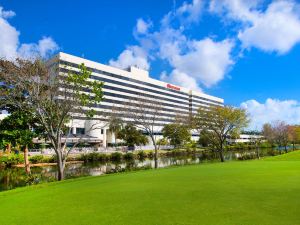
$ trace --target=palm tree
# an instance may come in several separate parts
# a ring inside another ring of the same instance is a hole
[[[121,131],[123,126],[123,122],[122,119],[114,115],[112,116],[111,117],[109,123],[109,129],[112,134],[114,134],[114,140],[115,138],[114,142],[117,143],[118,136],[120,132]]]

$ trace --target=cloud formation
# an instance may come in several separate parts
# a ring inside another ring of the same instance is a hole
[[[249,100],[241,103],[241,108],[245,109],[248,112],[251,119],[251,123],[250,128],[253,129],[260,130],[264,123],[269,123],[278,120],[283,120],[287,123],[292,124],[300,124],[300,102],[293,100],[286,100],[282,101],[274,99],[268,98],[263,104],[255,100]]]
[[[118,57],[116,60],[111,59],[109,62],[110,65],[118,68],[125,69],[126,69],[131,66],[135,66],[141,69],[148,70],[150,66],[147,59],[148,58],[147,54],[141,47],[137,46],[128,46]]]
[[[54,52],[58,50],[59,48],[55,41],[50,37],[44,37],[36,43],[20,43],[19,38],[20,32],[8,22],[8,19],[15,16],[15,12],[11,11],[6,11],[0,6],[0,56],[9,60],[12,60],[18,57],[30,59],[37,57],[42,57],[44,58],[50,55]]]
[[[242,23],[242,27],[239,31],[237,37],[242,43],[242,48],[250,48],[254,47],[267,52],[275,52],[279,54],[284,54],[290,51],[296,44],[300,42],[300,5],[294,1],[290,0],[286,0],[274,1],[267,6],[265,10],[261,10],[262,1],[255,0],[253,1],[225,0],[220,3],[220,1],[215,0],[210,3],[210,11],[218,14],[223,15],[232,20],[237,21]]]
[[[137,54],[132,50],[132,46],[127,47],[118,57],[116,60],[112,59],[109,61],[110,65],[125,69],[131,62],[141,68],[149,69],[150,61],[159,60],[167,62],[171,69],[168,76],[165,71],[160,79],[189,88],[200,91],[199,85],[209,87],[216,84],[223,79],[230,66],[234,63],[230,54],[234,45],[232,41],[228,39],[216,41],[208,37],[201,39],[193,39],[186,36],[185,32],[186,28],[199,21],[204,5],[203,1],[199,0],[195,0],[190,3],[185,2],[176,9],[163,16],[158,27],[151,32],[149,28],[154,28],[151,21],[146,21],[142,19],[138,19],[134,30],[135,37],[139,44],[136,46],[142,54]]]

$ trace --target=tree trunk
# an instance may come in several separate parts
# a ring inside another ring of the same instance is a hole
[[[8,145],[7,143],[6,152],[8,154],[12,153],[11,152],[11,143],[9,143]]]
[[[29,160],[28,153],[28,146],[26,145],[24,149],[24,160],[25,170],[26,174],[30,174],[31,173]]]
[[[257,159],[260,159],[259,148],[260,147],[256,147],[256,153]]]
[[[64,180],[64,165],[62,161],[61,163],[58,159],[57,164],[58,169],[57,172],[58,172],[57,179],[59,181]]]
[[[221,162],[225,162],[224,155],[223,154],[223,150],[220,150],[219,153],[220,158]]]
[[[293,141],[293,151],[295,151],[295,143]]]
[[[57,180],[59,181],[64,180],[64,173],[65,163],[62,156],[61,151],[58,150],[57,159],[57,172],[58,172],[57,176]]]
[[[287,145],[283,146],[285,147],[285,152],[288,153],[287,149]]]
[[[158,167],[158,150],[156,144],[154,145],[155,149],[155,155],[154,159],[155,163],[155,169],[159,168]]]
[[[221,141],[219,152],[219,154],[221,162],[225,162],[224,156],[223,153],[223,144]]]
[[[155,149],[154,160],[155,164],[154,168],[157,169],[158,167],[158,149],[154,138],[151,134],[151,138]]]

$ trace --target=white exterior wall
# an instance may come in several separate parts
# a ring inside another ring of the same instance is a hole
[[[197,92],[188,89],[150,78],[148,72],[134,67],[132,67],[127,71],[116,68],[64,53],[60,53],[50,62],[57,61],[70,63],[78,65],[84,63],[85,66],[92,69],[92,75],[97,80],[104,81],[104,98],[99,107],[94,108],[95,110],[104,114],[112,113],[112,107],[121,107],[127,104],[132,103],[132,99],[127,98],[138,98],[143,99],[143,95],[149,95],[145,99],[159,102],[163,107],[160,113],[165,115],[159,115],[159,123],[156,127],[156,131],[161,131],[162,125],[172,122],[177,114],[185,115],[189,115],[190,112],[195,112],[199,106],[222,105],[224,104],[224,100],[220,98]],[[108,131],[106,137],[101,134],[101,130],[93,131],[88,131],[92,125],[92,123],[99,122],[99,120],[87,121],[83,118],[78,120],[72,125],[78,127],[85,128],[87,134],[99,138],[103,140],[108,137],[107,143],[113,142],[114,137]],[[61,69],[78,71],[78,66],[63,65],[59,63]],[[108,129],[108,125],[104,117],[95,116],[94,119],[101,118],[104,129]],[[130,121],[130,118],[122,118],[126,121]],[[192,104],[190,107],[190,100],[192,100]],[[204,99],[196,99],[200,97]],[[199,101],[195,103],[193,100]]]

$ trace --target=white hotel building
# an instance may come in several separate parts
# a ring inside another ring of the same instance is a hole
[[[91,121],[81,117],[77,118],[72,125],[73,134],[83,134],[101,145],[105,147],[110,143],[114,142],[113,134],[109,133],[107,121],[110,115],[119,111],[126,105],[130,105],[132,101],[143,96],[149,101],[158,102],[163,106],[157,122],[157,131],[159,136],[162,127],[166,124],[174,121],[176,115],[184,115],[188,116],[192,113],[196,113],[199,107],[209,107],[215,105],[224,105],[223,99],[194,91],[175,85],[160,81],[149,77],[148,71],[142,70],[135,67],[131,67],[126,70],[116,68],[64,53],[60,53],[51,60],[59,63],[59,73],[65,73],[69,71],[78,71],[78,66],[83,63],[92,73],[91,78],[100,81],[104,83],[103,91],[104,97],[100,104],[93,108],[103,116],[97,116]],[[100,121],[103,125],[102,129],[90,130],[90,126],[96,121]],[[131,120],[128,118],[121,118],[125,121]]]

